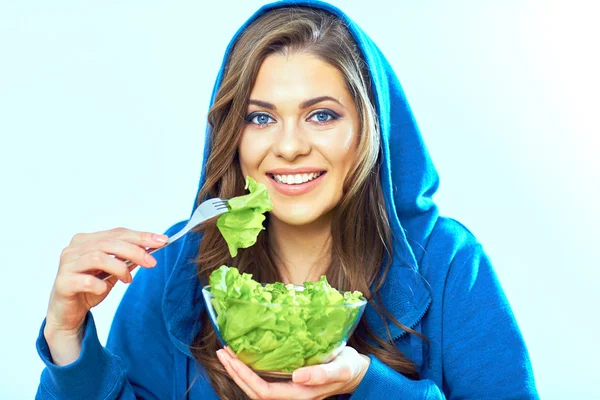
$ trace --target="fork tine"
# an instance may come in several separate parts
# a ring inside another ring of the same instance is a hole
[[[217,198],[212,198],[214,199],[209,199],[200,204],[205,204],[213,206],[225,204],[226,206],[227,202],[228,201]]]
[[[217,209],[224,208],[222,207],[228,208],[227,201],[219,199],[214,199],[217,200],[213,202],[213,204]]]

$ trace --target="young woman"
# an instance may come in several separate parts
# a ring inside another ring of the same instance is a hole
[[[537,396],[525,344],[489,261],[477,240],[458,222],[439,216],[432,198],[439,182],[395,73],[375,45],[345,14],[328,4],[310,1],[284,1],[263,7],[238,31],[228,48],[215,86],[197,203],[211,197],[229,198],[243,194],[245,175],[267,185],[274,207],[256,244],[232,259],[218,230],[213,227],[189,235],[151,257],[143,249],[161,247],[167,236],[121,229],[76,236],[63,252],[47,314],[36,346],[46,365],[38,392],[38,398],[132,399],[137,398],[178,399],[318,399],[332,397],[359,399],[531,399]],[[299,284],[326,276],[334,288],[361,291],[370,302],[347,348],[332,363],[296,369],[291,382],[266,382],[219,345],[205,311],[201,289],[211,271],[223,264],[234,266],[263,282],[283,281]],[[128,284],[133,279],[121,259],[129,259],[146,268],[139,271],[124,297],[116,315],[106,348],[100,345],[90,309],[102,301],[118,279]],[[106,283],[91,274],[100,269],[116,276]],[[181,229],[182,222],[165,233],[169,235]]]

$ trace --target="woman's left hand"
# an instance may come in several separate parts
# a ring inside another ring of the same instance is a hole
[[[335,359],[329,363],[300,368],[294,371],[292,382],[268,382],[259,377],[256,373],[237,358],[231,349],[226,347],[216,352],[218,358],[237,385],[252,399],[301,399],[305,400],[322,399],[338,394],[353,393],[363,378],[370,364],[370,359],[366,356],[360,354],[354,349],[346,346]]]

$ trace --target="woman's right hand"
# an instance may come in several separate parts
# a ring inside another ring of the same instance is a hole
[[[130,230],[121,227],[111,230],[88,234],[82,233],[75,235],[68,246],[62,251],[57,275],[51,292],[44,331],[44,335],[49,347],[54,363],[58,365],[66,365],[76,360],[80,355],[83,326],[87,312],[104,300],[118,280],[128,284],[133,279],[129,268],[123,260],[129,260],[138,265],[148,268],[155,267],[157,260],[146,252],[146,248],[159,248],[166,244],[168,236]],[[94,275],[102,271],[112,274],[111,278],[103,281]]]

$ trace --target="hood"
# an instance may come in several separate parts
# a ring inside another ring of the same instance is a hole
[[[414,326],[424,314],[431,301],[429,292],[419,273],[419,265],[430,234],[437,220],[438,212],[432,198],[438,186],[438,177],[400,84],[392,68],[380,50],[362,30],[338,8],[324,2],[283,0],[263,6],[239,29],[228,46],[212,93],[211,104],[220,85],[223,71],[227,57],[238,36],[255,19],[270,10],[291,5],[318,8],[331,12],[343,20],[360,48],[371,73],[373,90],[379,119],[383,159],[380,174],[388,215],[394,238],[392,266],[381,292],[382,302],[397,320],[410,327]],[[175,260],[168,260],[174,267],[173,273],[166,286],[163,310],[172,339],[183,350],[189,354],[187,347],[198,331],[199,313],[203,312],[201,289],[198,279],[190,279],[195,276],[195,265],[192,261],[197,255],[200,238],[199,234],[188,234]],[[386,330],[376,312],[368,305],[365,315],[373,330],[381,337],[386,337]],[[210,127],[206,130],[203,166],[200,175],[199,190],[203,185],[205,178],[204,164],[211,150],[209,146],[211,132]],[[394,337],[401,336],[405,332],[391,323],[389,327]]]

